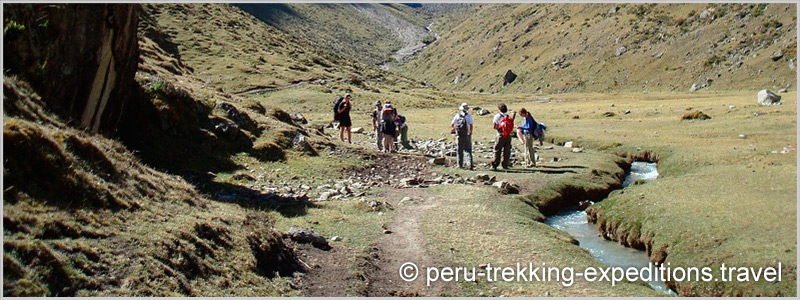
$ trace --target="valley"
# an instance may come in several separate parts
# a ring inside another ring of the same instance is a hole
[[[796,296],[797,175],[796,4],[477,4],[473,5],[329,4],[147,4],[74,5],[4,4],[4,192],[3,196],[4,296],[439,296],[596,297],[665,296],[642,281],[604,282],[577,278],[570,287],[556,281],[436,282],[428,286],[423,275],[410,283],[397,276],[402,264],[412,262],[421,267],[464,267],[484,270],[487,265],[541,264],[578,269],[606,267],[569,233],[547,225],[548,218],[589,199],[584,215],[601,239],[632,248],[651,262],[679,267],[713,267],[715,278],[721,265],[752,268],[781,267],[781,282],[664,281],[664,285],[679,296]],[[512,139],[512,168],[492,171],[493,116],[502,102],[515,112],[525,108],[549,127],[535,167],[523,167],[520,141]],[[370,115],[375,101],[390,101],[407,120],[413,149],[384,154],[376,150]],[[457,169],[450,123],[461,102],[471,105],[475,170]],[[331,110],[335,97],[353,94],[353,144],[340,141]],[[634,160],[656,163],[658,179],[621,186]],[[780,96],[779,105],[759,105],[757,93],[765,88]],[[66,51],[72,44],[83,48],[79,53]],[[512,81],[503,77],[510,69],[516,76]]]

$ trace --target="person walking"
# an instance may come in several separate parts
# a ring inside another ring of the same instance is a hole
[[[524,156],[526,167],[533,167],[536,165],[535,150],[533,147],[534,136],[534,132],[536,128],[537,124],[535,120],[528,111],[524,107],[520,111],[520,115],[522,118],[522,124],[518,128],[518,136],[523,145],[524,149]]]
[[[459,110],[454,117],[451,123],[451,132],[457,136],[457,159],[459,168],[463,168],[465,164],[465,160],[468,161],[470,171],[474,168],[473,161],[471,137],[473,130],[473,121],[472,116],[468,113],[469,107],[466,103],[462,103],[459,108]]]
[[[381,119],[380,121],[382,110],[382,104],[379,100],[375,102],[375,108],[372,112],[372,121],[373,131],[376,135],[376,144],[379,152],[383,150],[383,134],[380,129],[380,125]]]
[[[352,98],[351,94],[347,93],[344,98],[343,102],[339,105],[338,112],[339,127],[340,135],[340,140],[344,143],[344,138],[345,130],[347,133],[347,141],[352,144],[351,134],[351,129],[352,123],[350,113],[352,106],[351,100]]]
[[[393,106],[389,103],[385,103],[381,115],[381,131],[383,135],[383,151],[389,153],[393,153],[397,151],[394,148],[394,138],[396,134],[395,113]]]
[[[494,147],[494,160],[491,165],[492,169],[496,171],[498,166],[502,165],[504,169],[510,168],[511,133],[512,133],[514,125],[514,119],[516,115],[516,111],[511,117],[507,113],[508,110],[506,104],[501,104],[497,106],[499,111],[493,118],[493,129],[497,130],[497,135]]]

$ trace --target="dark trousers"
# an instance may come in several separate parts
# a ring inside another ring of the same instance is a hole
[[[457,139],[458,143],[457,144],[457,155],[458,165],[461,169],[467,162],[470,168],[474,167],[473,162],[471,136],[467,135],[468,136],[458,136]]]
[[[502,156],[502,164],[503,168],[509,168],[510,163],[511,137],[507,137],[497,136],[496,141],[494,147],[494,160],[492,166],[495,168],[501,164],[501,154]]]

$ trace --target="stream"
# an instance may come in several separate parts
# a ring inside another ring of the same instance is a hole
[[[646,252],[626,247],[615,241],[607,240],[600,235],[594,224],[588,222],[585,211],[573,206],[562,210],[558,213],[548,218],[545,223],[550,226],[567,232],[579,242],[580,247],[588,250],[592,257],[609,266],[626,268],[631,267],[640,268],[647,267],[650,262]],[[631,168],[623,182],[623,188],[638,180],[655,180],[659,175],[655,163],[641,162],[633,162]],[[663,281],[651,281],[647,283],[654,289],[670,295],[676,295],[674,291],[670,290]]]

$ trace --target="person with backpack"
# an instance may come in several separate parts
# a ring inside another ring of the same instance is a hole
[[[467,103],[463,103],[459,106],[459,110],[454,117],[451,123],[451,132],[457,136],[457,159],[459,168],[463,168],[465,159],[469,162],[469,169],[471,170],[474,168],[473,161],[471,137],[473,130],[473,121],[472,116],[468,113],[469,107]]]
[[[536,123],[536,128],[534,131],[534,136],[533,134],[534,139],[539,141],[539,147],[543,146],[543,141],[545,137],[545,131],[547,130],[547,126],[543,123]]]
[[[372,121],[373,131],[376,135],[376,144],[379,152],[383,150],[383,134],[380,129],[380,119],[382,111],[382,104],[380,100],[375,102],[376,108],[372,112]]]
[[[351,130],[352,122],[350,116],[350,111],[352,107],[351,99],[352,99],[351,94],[347,93],[341,100],[337,99],[337,100],[334,104],[334,119],[339,121],[340,140],[344,143],[344,138],[345,130],[347,133],[347,141],[352,144],[351,136],[352,136]]]
[[[511,117],[507,113],[507,106],[503,104],[498,105],[499,113],[494,116],[493,121],[493,127],[497,132],[497,136],[494,148],[494,160],[492,163],[492,169],[496,171],[498,166],[501,165],[501,158],[503,168],[506,169],[510,168],[511,134],[514,128],[514,119],[516,115],[516,111]]]
[[[405,116],[398,113],[396,113],[395,123],[396,123],[398,129],[398,133],[400,141],[400,143],[404,148],[408,150],[413,149],[413,146],[410,145],[408,138],[408,127]]]
[[[528,111],[524,107],[520,111],[520,115],[523,119],[522,124],[518,128],[518,136],[523,145],[524,149],[524,156],[526,167],[534,167],[536,164],[535,154],[535,150],[533,147],[534,135],[534,131],[537,125],[537,123]]]
[[[385,103],[383,107],[381,114],[380,126],[380,130],[383,135],[383,151],[389,153],[395,153],[396,151],[394,148],[394,138],[396,134],[396,126],[395,121],[396,114],[394,109],[391,103]]]

